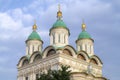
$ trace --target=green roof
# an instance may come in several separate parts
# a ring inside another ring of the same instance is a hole
[[[36,31],[33,31],[29,36],[27,40],[36,40],[34,39],[38,40],[42,40],[41,39],[39,35]]]
[[[91,39],[91,37],[89,33],[88,33],[84,30],[79,34],[78,39]]]
[[[64,20],[58,19],[57,18],[56,22],[55,22],[50,30],[50,33],[52,29],[57,28],[63,28],[67,30],[68,30],[69,36],[70,34],[69,30],[66,25],[63,21]]]
[[[63,28],[67,28],[65,22],[64,24],[63,20],[59,19],[53,24],[53,28],[62,27]]]

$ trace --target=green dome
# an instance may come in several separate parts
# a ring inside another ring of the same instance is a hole
[[[84,30],[79,34],[78,39],[91,39],[91,37],[89,33],[88,33]]]
[[[28,40],[36,40],[34,39],[38,40],[42,40],[41,39],[39,35],[36,31],[34,31],[29,35]]]
[[[67,28],[65,22],[64,24],[63,20],[59,19],[53,24],[53,28],[59,28],[57,27]]]

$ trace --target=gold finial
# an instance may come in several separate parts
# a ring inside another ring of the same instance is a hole
[[[37,29],[36,20],[34,20],[33,30],[36,31]]]
[[[82,21],[82,30],[85,30],[86,28],[86,24],[84,22],[84,18]]]
[[[60,19],[62,18],[62,12],[60,10],[60,4],[58,4],[58,7],[57,18]]]

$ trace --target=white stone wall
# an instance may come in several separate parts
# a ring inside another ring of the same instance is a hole
[[[29,40],[28,42],[27,40],[26,47],[26,55],[30,55],[34,52],[36,51],[40,51],[41,53],[42,49],[42,42],[38,40]]]
[[[52,29],[50,33],[50,45],[56,46],[60,47],[58,46],[64,46],[69,44],[68,41],[69,43],[68,39],[69,40],[68,38],[69,34],[68,30],[63,28],[54,28],[56,29]]]
[[[94,54],[94,47],[93,49],[94,44],[92,40],[90,39],[80,39],[82,40],[78,40],[77,43],[77,51],[82,51],[80,50],[87,52],[89,56],[95,55]]]
[[[85,61],[78,59],[77,60],[77,56],[75,57],[73,57],[62,53],[60,54],[55,54],[42,59],[39,61],[31,63],[25,66],[21,67],[18,68],[18,79],[16,80],[25,80],[25,77],[28,76],[29,78],[29,80],[35,80],[36,76],[36,73],[41,73],[46,71],[51,68],[53,70],[57,70],[59,69],[61,64],[64,65],[68,65],[70,66],[70,70],[72,70],[72,72],[87,72],[87,69],[89,68],[87,68],[89,64],[89,61]],[[92,64],[92,69],[91,73],[95,76],[97,77],[101,77],[102,75],[102,67],[97,65]],[[79,80],[77,79],[72,79],[75,80]],[[85,80],[84,78],[83,80]]]
[[[71,80],[107,80],[105,78],[99,77],[94,77],[93,75],[84,73],[73,73],[71,77]]]

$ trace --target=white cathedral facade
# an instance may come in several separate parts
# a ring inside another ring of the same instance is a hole
[[[57,15],[57,19],[50,30],[49,34],[50,38],[50,45],[45,48],[44,50],[42,49],[43,43],[43,42],[36,30],[37,29],[37,25],[35,23],[33,26],[33,30],[26,41],[26,55],[20,58],[20,59],[17,65],[18,72],[17,76],[17,80],[35,80],[38,78],[41,73],[45,72],[50,69],[55,70],[61,69],[60,68],[61,65],[66,65],[70,66],[71,74],[71,80],[107,80],[102,74],[102,66],[103,64],[99,57],[94,54],[94,41],[86,30],[86,26],[83,22],[82,27],[82,31],[79,35],[77,41],[76,39],[76,44],[77,48],[76,49],[70,45],[69,46],[69,41],[70,31],[65,24],[62,19],[62,13],[59,8]]]

